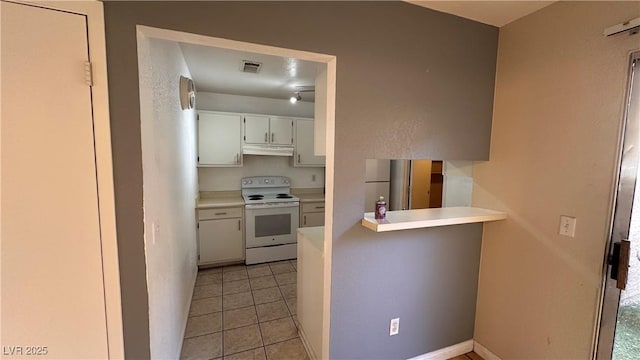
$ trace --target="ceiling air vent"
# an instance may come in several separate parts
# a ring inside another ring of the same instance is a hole
[[[259,72],[262,65],[261,63],[253,61],[243,60],[241,70],[246,73],[254,73],[254,74]]]

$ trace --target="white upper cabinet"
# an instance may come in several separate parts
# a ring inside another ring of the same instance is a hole
[[[325,156],[314,156],[314,121],[310,119],[295,119],[295,143],[294,166],[297,167],[320,167],[325,166]]]
[[[290,118],[272,117],[270,119],[270,143],[273,145],[293,145],[293,132],[294,120]]]
[[[198,114],[198,166],[218,166],[231,167],[242,166],[242,155],[241,151],[242,147],[241,137],[242,125],[242,118],[240,114],[217,113],[213,112],[200,111]]]
[[[245,129],[244,142],[248,144],[268,144],[270,139],[269,126],[269,116],[244,116],[244,127]]]
[[[293,145],[293,119],[289,118],[263,116],[257,115],[248,115],[244,117],[244,127],[245,133],[244,142],[247,144],[260,144],[283,145]]]

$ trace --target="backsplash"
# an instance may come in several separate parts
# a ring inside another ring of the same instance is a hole
[[[291,188],[320,188],[324,187],[325,168],[292,167],[292,157],[275,156],[243,155],[243,167],[235,168],[198,168],[199,191],[227,191],[240,190],[241,178],[251,176],[285,176],[291,178]]]

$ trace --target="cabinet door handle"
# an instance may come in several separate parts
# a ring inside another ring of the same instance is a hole
[[[324,206],[318,206],[314,207],[317,209],[324,209]]]
[[[264,141],[266,144],[268,141],[268,132],[265,132],[265,136]]]
[[[304,216],[303,217],[303,225],[306,225],[307,223],[307,219],[306,215]]]
[[[297,159],[299,164],[301,161],[301,156],[298,152]]]
[[[274,133],[271,133],[271,141],[273,144],[274,140]]]
[[[240,164],[240,156],[238,152],[236,155],[236,164]]]
[[[238,231],[241,231],[241,221],[239,218],[238,223]]]
[[[218,212],[220,213],[216,213],[214,214],[218,216],[222,215],[226,215],[228,213],[226,212]]]

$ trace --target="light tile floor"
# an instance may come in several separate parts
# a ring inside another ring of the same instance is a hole
[[[190,359],[259,360],[298,360],[309,359],[298,334],[296,312],[296,262],[293,260],[248,266],[236,265],[203,270],[198,273],[184,339],[181,359]]]

